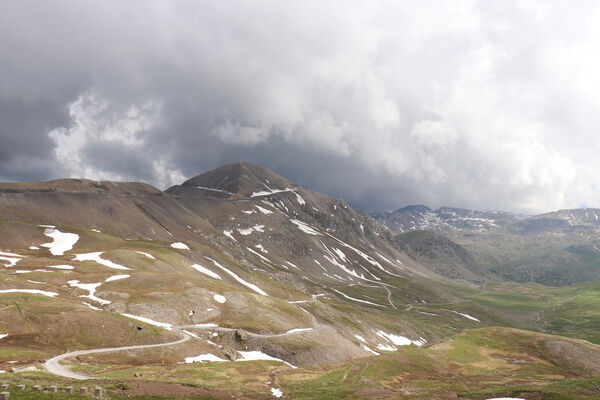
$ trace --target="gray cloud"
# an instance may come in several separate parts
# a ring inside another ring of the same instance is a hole
[[[244,160],[261,164],[309,188],[343,197],[360,209],[389,209],[412,203],[535,212],[565,207],[599,206],[600,130],[600,82],[596,76],[600,66],[600,9],[596,2],[527,1],[485,2],[472,1],[380,2],[250,2],[140,1],[123,2],[31,1],[4,2],[0,21],[0,179],[33,180],[67,176],[106,179],[144,180],[163,188],[223,163]]]

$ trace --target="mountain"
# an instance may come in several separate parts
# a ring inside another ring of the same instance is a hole
[[[343,200],[308,190],[264,168],[247,163],[234,163],[209,171],[163,191],[146,184],[69,179],[46,182],[0,183],[0,371],[37,370],[3,374],[11,384],[24,382],[30,386],[93,376],[116,398],[167,394],[181,397],[265,399],[280,393],[291,398],[320,398],[330,389],[331,398],[397,398],[405,392],[431,399],[430,382],[441,376],[470,379],[475,387],[505,389],[513,377],[528,388],[565,378],[585,380],[597,368],[599,347],[575,339],[600,343],[593,293],[600,289],[592,283],[560,290],[500,281],[499,274],[481,266],[482,246],[492,243],[474,237],[477,214],[467,214],[461,227],[457,210],[441,213],[423,208],[429,219],[457,226],[451,238],[439,233],[412,231],[398,235],[378,220],[357,213]],[[505,232],[537,238],[534,226],[521,225],[525,221],[502,214],[491,221]],[[515,367],[508,360],[523,358],[550,366],[538,374],[531,374],[527,363]],[[591,260],[588,247],[572,244],[564,249],[572,257]],[[585,363],[568,359],[560,349],[573,349],[591,356]],[[518,337],[550,346],[521,349]],[[415,208],[405,221],[423,221]],[[455,387],[457,395],[468,396],[467,387]],[[101,348],[125,347],[122,351],[96,352]],[[485,368],[490,380],[481,379],[478,368]],[[475,343],[477,352],[464,352]],[[500,381],[494,370],[504,371]],[[382,369],[373,373],[368,365]]]
[[[408,206],[389,213],[374,216],[380,224],[398,234],[419,230],[428,230],[440,234],[462,246],[474,259],[476,264],[485,272],[479,271],[482,275],[491,274],[500,279],[522,282],[535,282],[547,285],[560,286],[579,282],[600,280],[600,209],[584,209],[564,210],[532,216],[522,217],[506,212],[470,210],[444,207],[433,211],[425,206]]]
[[[457,244],[443,235],[432,231],[422,230],[415,230],[400,234],[394,237],[395,242],[399,248],[416,261],[428,267],[437,273],[445,277],[453,279],[462,279],[472,282],[483,283],[492,278],[491,274],[481,267],[472,255],[463,247]]]

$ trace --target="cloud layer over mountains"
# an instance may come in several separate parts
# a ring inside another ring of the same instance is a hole
[[[263,165],[306,187],[342,197],[359,209],[391,209],[412,203],[535,212],[567,207],[600,206],[600,46],[600,6],[597,2],[535,1],[478,2],[474,1],[375,2],[345,1],[255,1],[14,1],[4,2],[0,22],[0,180],[43,180],[67,176],[97,179],[143,180],[163,188],[221,164],[243,160]]]

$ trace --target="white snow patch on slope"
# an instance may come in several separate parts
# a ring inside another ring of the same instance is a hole
[[[136,253],[146,256],[146,257],[151,259],[155,259],[156,258],[152,255],[146,252],[140,251],[136,251]]]
[[[41,244],[41,246],[49,248],[50,253],[55,256],[64,255],[65,252],[71,250],[75,244],[79,239],[79,235],[74,233],[68,233],[62,232],[57,229],[52,228],[48,228],[44,230],[44,235],[45,235],[53,239],[53,241],[49,243]]]
[[[219,275],[212,271],[198,264],[193,264],[192,267],[193,268],[200,272],[205,274],[215,279],[222,280],[222,279]]]
[[[25,258],[25,256],[19,254],[8,252],[0,251],[0,255],[8,256],[13,257]]]
[[[97,283],[93,283],[83,284],[76,280],[72,280],[67,282],[70,286],[80,288],[78,289],[86,290],[90,293],[87,295],[81,295],[78,297],[83,297],[97,302],[101,304],[106,305],[111,303],[111,301],[99,298],[94,295],[97,289],[103,282]]]
[[[74,268],[73,266],[69,265],[52,265],[50,266],[46,266],[46,268],[60,269],[63,270],[73,270]]]
[[[213,259],[208,257],[205,257],[218,267],[228,274],[238,282],[247,287],[251,289],[259,294],[266,296],[268,296],[268,294],[261,289],[259,287],[244,280],[234,273]]]
[[[293,192],[296,190],[294,189],[289,188],[283,189],[270,189],[269,187],[269,191],[264,191],[254,192],[251,194],[251,198],[258,197],[268,196],[274,194],[285,192]]]
[[[236,240],[232,234],[234,232],[229,230],[224,230],[223,232],[225,236],[226,236],[231,239],[231,240],[236,241]]]
[[[346,298],[354,301],[363,303],[377,306],[382,307],[386,307],[386,306],[375,303],[365,300],[363,300],[351,297],[347,295],[342,292],[335,289],[332,290]]]
[[[259,249],[260,250],[264,253],[268,253],[268,251],[260,244],[255,245],[254,247]]]
[[[0,339],[2,339],[8,336],[8,334],[0,334]]]
[[[397,351],[397,348],[394,347],[390,345],[382,344],[378,344],[376,347],[377,349],[385,351]]]
[[[317,236],[322,234],[309,225],[299,220],[295,219],[290,219],[290,221],[296,225],[299,229],[308,234]]]
[[[110,282],[118,280],[125,279],[130,277],[130,275],[126,274],[122,274],[118,275],[114,275],[106,279],[105,282]]]
[[[126,267],[112,262],[112,261],[104,259],[100,257],[104,252],[93,252],[89,253],[76,254],[74,260],[79,261],[94,261],[100,264],[113,269],[126,270],[131,270],[131,268]]]
[[[0,260],[4,260],[8,262],[9,263],[5,266],[7,267],[11,267],[15,266],[17,262],[21,261],[21,258],[9,257],[4,256],[0,256]]]
[[[92,305],[91,304],[86,302],[83,302],[81,303],[87,306],[93,310],[100,311],[101,309]]]
[[[272,262],[267,258],[250,248],[247,247],[248,250],[260,258],[264,261],[270,263]]]
[[[481,322],[480,320],[467,314],[458,312],[453,310],[446,310],[462,316],[469,319],[477,322]]]
[[[253,206],[256,208],[262,213],[266,215],[273,213],[272,211],[264,208],[258,205]]]
[[[208,353],[207,354],[203,354],[198,356],[192,357],[186,357],[185,359],[185,363],[206,362],[224,362],[229,361],[221,358],[220,358],[212,354]]]
[[[173,325],[168,323],[158,322],[148,318],[134,315],[125,313],[124,312],[123,316],[144,322],[154,326],[165,328],[165,329],[170,330],[172,329]]]
[[[355,334],[354,336],[362,342],[367,343],[367,342],[364,338],[364,337]]]
[[[13,253],[0,251],[0,260],[4,260],[8,262],[8,266],[7,264],[6,267],[11,267],[15,266],[17,262],[21,261],[22,258],[26,257],[15,253]]]
[[[304,199],[296,192],[294,191],[295,196],[296,194],[296,198],[299,204],[303,206],[306,204]]]
[[[225,297],[221,295],[217,294],[214,294],[213,297],[215,301],[222,304],[226,302],[227,301]]]
[[[286,334],[291,334],[296,333],[305,332],[313,330],[313,328],[294,328],[296,329],[292,329],[286,332]]]
[[[423,337],[418,340],[412,340],[400,335],[393,334],[387,333],[381,330],[374,332],[379,336],[395,345],[400,346],[404,346],[412,344],[419,347],[426,343],[426,341]]]
[[[375,355],[379,355],[381,354],[373,350],[364,344],[361,344],[361,345],[364,350],[369,352]]]
[[[187,250],[191,250],[190,249],[186,244],[180,242],[176,242],[171,244],[170,243],[170,247],[177,249]]]
[[[273,396],[277,398],[281,398],[283,396],[283,392],[280,389],[276,388],[271,388],[271,392]]]
[[[5,290],[0,290],[0,294],[5,293],[23,293],[38,294],[50,297],[54,297],[58,296],[58,293],[45,291],[34,289],[3,289]]]
[[[97,233],[101,233],[101,231],[97,229],[91,229],[91,231]]]
[[[238,359],[235,361],[244,361],[263,360],[267,360],[278,361],[283,363],[289,366],[294,369],[297,367],[281,359],[270,356],[267,354],[260,351],[238,351],[242,355],[242,359]]]
[[[246,211],[242,210],[242,212],[249,215],[252,214],[256,213],[256,210],[250,210]]]
[[[30,246],[29,249],[32,250],[40,250],[40,248],[36,246]]]
[[[214,323],[206,323],[202,324],[196,324],[195,327],[202,328],[211,328],[218,327],[218,325]]]

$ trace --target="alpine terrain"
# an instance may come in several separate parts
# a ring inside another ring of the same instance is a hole
[[[202,174],[163,191],[144,183],[63,179],[46,182],[0,183],[0,381],[13,385],[102,386],[106,398],[321,399],[358,398],[387,399],[487,399],[491,398],[554,399],[600,399],[600,268],[600,210],[567,210],[528,218],[507,213],[410,206],[391,213],[371,216],[358,214],[345,201],[303,188],[264,168],[247,163],[233,163]],[[10,398],[33,398],[27,390],[13,393]]]

